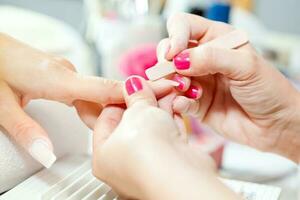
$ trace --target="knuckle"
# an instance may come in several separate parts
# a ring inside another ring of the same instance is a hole
[[[26,137],[26,135],[28,135],[31,129],[34,129],[35,127],[34,123],[30,122],[26,119],[23,120],[18,122],[17,122],[13,125],[11,133],[13,136],[17,141],[21,138]]]
[[[119,123],[119,119],[116,119],[116,118],[112,116],[108,116],[105,121],[107,121],[105,122],[113,127],[116,127]],[[109,137],[108,135],[107,137]]]
[[[173,25],[171,24],[178,22],[178,20],[181,20],[186,19],[184,18],[188,15],[185,13],[181,12],[177,12],[172,14],[171,14],[168,19],[167,22],[167,26],[169,29],[169,27]]]
[[[40,66],[43,68],[48,69],[53,67],[56,66],[56,62],[52,59],[50,58],[44,58],[42,61]]]
[[[64,58],[60,57],[56,57],[55,60],[61,65],[69,69],[69,70],[76,71],[76,69],[74,65],[68,60]]]
[[[206,46],[207,47],[202,47],[201,53],[200,56],[200,60],[203,67],[207,67],[209,69],[214,66],[215,62],[215,60],[217,56],[216,53],[217,55],[216,49],[212,47]]]
[[[222,22],[217,22],[219,21],[215,22],[214,21],[215,25],[219,28],[218,29],[224,33],[227,33],[232,31],[235,30],[235,27],[226,23]]]

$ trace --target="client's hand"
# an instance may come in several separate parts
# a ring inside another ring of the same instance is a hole
[[[93,127],[94,122],[100,114],[103,105],[112,103],[116,104],[120,103],[124,103],[122,92],[122,87],[123,83],[119,81],[109,80],[98,77],[84,76],[76,73],[73,65],[66,60],[53,56],[32,48],[4,34],[0,34],[0,124],[16,141],[19,144],[29,151],[32,156],[48,168],[54,162],[55,157],[52,151],[52,145],[45,131],[42,127],[23,111],[23,107],[32,99],[40,99],[40,98],[57,101],[70,105],[75,105],[82,119],[86,122],[89,127]],[[153,83],[151,86],[159,95],[172,88],[171,84],[165,81],[158,83]]]
[[[93,148],[93,172],[95,176],[109,184],[117,193],[126,198],[135,199],[171,199],[175,200],[180,199],[235,199],[235,195],[218,181],[215,176],[215,167],[211,158],[207,155],[201,152],[197,152],[185,142],[182,138],[176,124],[170,114],[157,107],[157,102],[153,92],[147,84],[142,78],[134,76],[129,78],[125,83],[124,94],[127,106],[127,110],[116,106],[109,106],[104,109],[99,118],[95,126]],[[220,190],[217,192],[212,192],[215,190]]]

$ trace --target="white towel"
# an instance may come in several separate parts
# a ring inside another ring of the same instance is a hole
[[[43,126],[49,135],[54,145],[55,154],[59,157],[68,154],[85,154],[90,153],[91,141],[91,133],[85,125],[81,122],[74,109],[59,103],[42,100],[36,100],[29,104],[26,111]],[[32,174],[33,174],[43,167],[36,161],[22,148],[17,145],[9,136],[10,135],[3,133],[0,129],[0,193],[1,193],[10,189],[27,178]]]

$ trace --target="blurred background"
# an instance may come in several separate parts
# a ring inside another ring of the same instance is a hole
[[[263,56],[271,62],[298,87],[300,79],[300,16],[299,12],[300,0],[169,0],[0,0],[0,31],[11,35],[39,49],[68,58],[81,73],[104,76],[109,78],[122,79],[129,75],[136,74],[145,76],[144,71],[156,63],[155,49],[158,42],[167,35],[165,27],[165,22],[170,15],[177,12],[189,12],[215,20],[229,23],[238,28],[247,31],[251,42]],[[191,139],[200,149],[210,152],[219,166],[221,175],[225,177],[254,182],[278,186],[283,189],[281,200],[297,200],[297,191],[300,187],[297,180],[297,166],[283,158],[271,154],[259,152],[247,147],[225,141],[195,119],[185,117],[186,126],[191,134]],[[68,152],[63,144],[56,144],[61,151],[61,155]]]

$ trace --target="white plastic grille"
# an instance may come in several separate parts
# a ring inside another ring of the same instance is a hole
[[[108,186],[94,177],[92,174],[91,169],[90,162],[87,162],[70,174],[56,184],[49,188],[49,190],[42,195],[42,200],[115,200],[119,199],[114,191]]]

